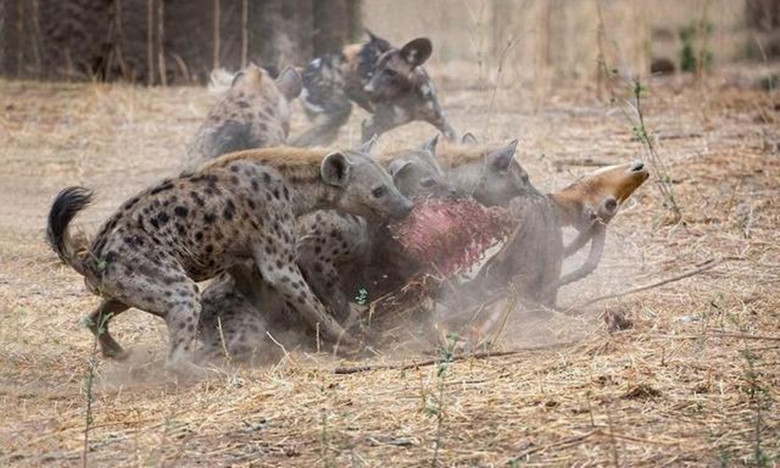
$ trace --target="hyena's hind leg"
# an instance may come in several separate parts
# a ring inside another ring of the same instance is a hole
[[[121,359],[126,356],[122,348],[109,333],[109,321],[129,308],[126,304],[116,299],[110,298],[104,298],[99,306],[87,319],[87,325],[91,332],[95,335],[98,340],[103,356]]]
[[[278,358],[277,347],[267,338],[268,321],[275,309],[285,306],[282,302],[275,300],[276,293],[263,283],[258,275],[254,275],[259,282],[253,285],[262,299],[260,303],[252,303],[237,285],[238,282],[233,275],[224,274],[216,279],[202,292],[202,311],[199,323],[199,339],[202,345],[198,352],[199,360],[220,360],[225,359],[251,364],[262,364]]]
[[[123,257],[109,265],[101,284],[106,294],[128,307],[134,307],[165,319],[169,334],[169,349],[168,364],[173,367],[190,362],[196,333],[196,329],[201,309],[201,296],[196,283],[190,279],[182,268],[174,262],[156,261],[136,256]]]
[[[313,124],[302,134],[290,140],[292,146],[304,147],[313,146],[326,146],[330,144],[338,137],[338,133],[341,127],[345,125],[348,120],[352,110],[352,105],[347,97],[342,94],[332,97],[323,103],[314,103],[308,102],[305,97],[303,102],[307,115]]]

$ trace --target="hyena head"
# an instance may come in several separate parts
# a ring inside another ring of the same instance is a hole
[[[528,174],[514,156],[518,141],[514,140],[502,148],[479,151],[484,156],[466,164],[453,168],[451,175],[452,180],[458,187],[472,195],[475,200],[486,206],[507,206],[510,200],[518,196],[534,194],[538,194],[537,190],[530,181]]]
[[[432,55],[432,42],[427,38],[417,38],[404,45],[401,49],[391,48],[380,55],[374,66],[370,80],[363,89],[371,96],[373,102],[384,102],[391,101],[401,94],[408,92],[416,86],[420,76],[417,69],[421,65]]]
[[[457,196],[457,192],[447,179],[435,156],[438,139],[438,134],[419,148],[401,152],[390,164],[388,170],[392,177],[395,185],[403,195],[408,197],[425,196],[443,197],[450,198]]]
[[[368,155],[354,151],[337,151],[329,154],[322,161],[320,169],[321,178],[327,184],[340,190],[336,203],[337,209],[365,217],[383,219],[399,219],[408,215],[412,208],[412,203],[398,191],[387,171],[383,168]]]
[[[211,90],[220,92],[224,90],[222,98],[211,110],[189,147],[187,152],[193,157],[191,163],[195,165],[224,154],[247,149],[278,145],[288,138],[290,117],[289,101],[301,93],[301,77],[298,72],[291,68],[287,68],[274,79],[269,72],[254,65],[250,65],[232,76],[223,70],[215,70],[212,74]]]

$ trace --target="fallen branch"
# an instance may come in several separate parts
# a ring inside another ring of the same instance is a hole
[[[369,365],[349,367],[338,367],[334,369],[333,374],[343,375],[380,370],[408,370],[437,364],[441,361],[438,358],[404,364],[387,364]],[[485,359],[493,357],[500,357],[520,354],[525,352],[529,352],[561,348],[573,344],[574,340],[550,345],[543,345],[504,351],[490,352],[482,352],[453,356],[452,361],[460,361],[468,359]]]
[[[577,305],[572,306],[561,312],[567,315],[578,315],[584,312],[577,309],[586,307],[595,303],[610,299],[621,297],[655,288],[696,275],[713,268],[727,260],[741,260],[741,258],[735,257],[724,257],[719,259],[710,259],[706,261],[698,267],[692,270],[682,274],[653,283],[619,292],[598,297]]]
[[[707,333],[688,335],[659,335],[652,338],[666,339],[687,340],[695,340],[705,338],[728,338],[752,340],[780,341],[780,336],[764,335],[752,335],[744,333],[714,332],[716,333]]]
[[[597,429],[582,435],[568,438],[552,444],[536,447],[528,450],[508,460],[507,464],[512,461],[521,461],[525,458],[535,453],[558,447],[569,447],[580,443],[593,436],[603,434],[603,429]]]

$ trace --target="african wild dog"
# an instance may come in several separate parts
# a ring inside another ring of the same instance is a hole
[[[372,233],[380,224],[364,218],[336,210],[321,210],[297,218],[296,229],[297,263],[311,289],[325,304],[337,320],[343,323],[350,315],[349,303],[358,287],[365,284],[366,263],[370,258]],[[213,357],[222,353],[222,336],[226,339],[224,345],[231,356],[252,360],[268,339],[263,333],[267,330],[282,334],[290,325],[290,317],[284,311],[287,306],[264,285],[261,276],[248,272],[243,275],[222,275],[203,291],[203,310],[200,323],[204,355]],[[443,178],[441,170],[432,155],[437,139],[433,139],[418,149],[387,154],[380,157],[380,162],[391,167],[394,182],[404,195],[451,194],[452,190]],[[260,297],[253,306],[245,290],[255,290]]]
[[[254,261],[263,279],[313,327],[318,323],[325,337],[347,343],[355,343],[329,315],[302,276],[295,262],[294,218],[316,209],[335,208],[364,216],[403,217],[411,211],[411,203],[398,192],[386,171],[366,155],[350,151],[303,150],[292,148],[275,148],[238,152],[214,160],[195,172],[164,180],[127,201],[104,225],[88,249],[76,250],[67,229],[71,219],[91,201],[91,192],[77,186],[64,189],[55,200],[48,217],[48,241],[59,257],[83,276],[91,289],[104,299],[90,317],[91,329],[98,339],[104,354],[115,355],[123,351],[108,332],[108,321],[132,306],[166,319],[170,336],[169,363],[187,362],[186,354],[192,345],[201,309],[200,293],[196,282],[208,279],[235,266]]]
[[[432,54],[432,42],[426,38],[414,39],[399,49],[392,47],[389,42],[369,32],[369,41],[350,45],[337,52],[315,59],[307,65],[303,73],[303,87],[302,102],[307,115],[312,122],[312,127],[293,140],[292,144],[299,146],[329,145],[337,136],[339,129],[348,121],[353,102],[373,115],[362,123],[362,142],[406,123],[419,120],[428,121],[450,139],[455,138],[455,132],[445,118],[438,100],[433,82],[421,66]]]
[[[274,80],[267,70],[251,65],[234,75],[229,89],[225,91],[219,102],[213,107],[188,148],[188,162],[192,168],[208,160],[230,152],[283,144],[288,137],[290,113],[288,103],[301,93],[301,76],[295,69],[288,67]]]

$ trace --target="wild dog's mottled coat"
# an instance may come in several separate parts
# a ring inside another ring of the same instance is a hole
[[[455,132],[445,118],[439,102],[433,82],[422,67],[432,52],[431,41],[426,38],[414,39],[400,49],[393,48],[388,41],[369,33],[370,38],[368,42],[346,46],[340,51],[317,58],[308,64],[303,73],[303,105],[312,123],[311,128],[293,140],[293,144],[300,146],[325,145],[336,139],[339,130],[347,121],[351,112],[353,102],[372,114],[362,125],[362,140],[366,141],[405,123],[418,120],[427,121],[436,127],[448,138],[455,138]]]

